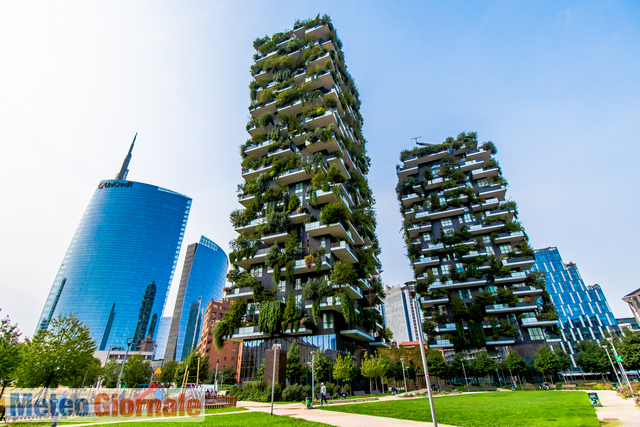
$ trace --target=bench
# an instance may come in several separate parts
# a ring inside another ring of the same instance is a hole
[[[497,388],[493,386],[486,386],[484,387],[485,391],[497,391]]]
[[[453,390],[453,388],[448,386],[442,387],[442,390],[445,391],[452,392]]]
[[[575,384],[563,384],[562,387],[562,389],[573,389],[577,388],[577,385]]]
[[[355,396],[364,396],[366,395],[364,391],[354,391],[353,394]]]
[[[536,386],[530,385],[522,385],[521,388],[523,390],[536,390],[535,387]]]
[[[381,395],[381,392],[378,390],[373,390],[369,393],[372,395]]]
[[[328,400],[329,400],[333,399],[332,395],[328,393],[325,394],[325,399]],[[317,400],[321,400],[321,394],[317,394]]]
[[[237,406],[237,396],[226,395],[228,396],[222,396],[218,398],[214,399],[205,399],[205,408],[220,408],[224,407]]]
[[[468,391],[478,391],[478,388],[474,386],[467,386],[466,389]]]

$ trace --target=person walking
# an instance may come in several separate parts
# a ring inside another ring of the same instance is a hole
[[[320,393],[321,395],[321,406],[323,406],[323,402],[327,404],[328,407],[328,403],[326,399],[326,387],[324,383],[321,383]]]
[[[59,418],[62,416],[66,416],[68,414],[63,414],[63,412],[65,408],[67,398],[66,394],[64,394],[57,400],[56,405],[54,410],[54,414],[51,427],[57,427]]]

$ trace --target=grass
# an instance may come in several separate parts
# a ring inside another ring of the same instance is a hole
[[[236,407],[230,406],[232,407],[212,408],[206,408],[205,410],[205,414],[214,414],[219,413],[236,412],[245,411],[248,409],[241,407]]]
[[[495,392],[437,397],[434,402],[438,422],[463,427],[561,427],[599,427],[600,423],[586,393],[550,391],[535,393]],[[330,406],[322,409],[333,411],[426,422],[432,422],[428,398],[387,401],[336,406]]]

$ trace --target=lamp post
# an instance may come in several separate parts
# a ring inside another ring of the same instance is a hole
[[[273,364],[272,379],[271,406],[271,415],[273,415],[274,393],[275,381],[276,359],[276,351],[280,349],[282,345],[278,344],[273,344]]]
[[[404,358],[400,358],[402,364],[402,368],[404,384],[404,390],[406,394],[407,390],[408,392],[407,387],[405,372],[404,363]]]
[[[622,384],[622,381],[621,381],[617,371],[615,368],[615,367],[608,351],[608,346],[606,345],[602,345],[602,349],[603,347],[605,350],[612,367],[615,375],[617,379],[618,383]]]
[[[427,391],[428,391],[430,410],[431,410],[433,426],[437,427],[437,421],[433,403],[432,393],[430,381],[428,368],[427,366],[424,348],[422,336],[423,334],[422,327],[422,323],[417,335],[418,335],[422,361],[425,375]],[[414,295],[410,294],[410,298],[415,307],[417,304],[413,302],[413,296]]]
[[[315,394],[315,383],[314,385],[315,377],[315,368],[314,370],[315,351],[311,351],[310,353],[312,356],[311,366],[312,372],[312,381],[311,400],[311,407],[313,407],[314,398]]]
[[[133,342],[133,338],[129,337],[128,339],[127,337],[127,347],[124,360],[122,364],[121,370],[119,374],[117,385],[117,389],[121,388],[120,387],[122,374],[128,357],[128,353],[131,346]]]
[[[217,357],[216,364],[216,368],[214,378],[214,387],[216,394],[218,390],[217,381],[217,375],[218,371],[219,357]]]
[[[621,362],[622,359],[618,355],[614,345],[613,344],[613,338],[607,338],[607,339],[611,344],[612,349],[614,353],[614,355],[620,369],[622,376],[625,380],[627,385],[628,386],[631,393],[632,394],[633,394],[633,390],[626,374],[626,371],[623,366]]]
[[[468,387],[468,382],[466,374],[465,365],[465,359],[463,359],[462,358],[461,363],[463,370],[463,372],[465,379],[466,386]]]

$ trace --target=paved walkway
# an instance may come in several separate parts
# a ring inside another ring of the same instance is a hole
[[[611,420],[616,419],[623,425],[636,426],[640,425],[640,408],[637,407],[632,399],[623,399],[617,395],[615,391],[609,390],[598,390],[597,393],[603,406],[599,408],[597,406],[596,411],[599,420]]]

